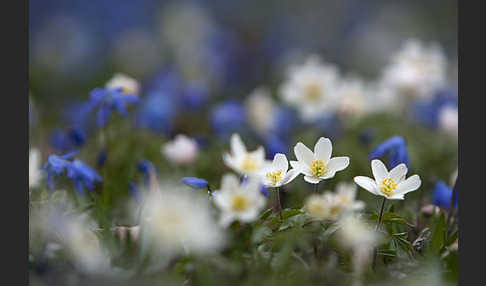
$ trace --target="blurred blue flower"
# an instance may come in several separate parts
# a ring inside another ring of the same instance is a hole
[[[101,168],[105,163],[107,159],[107,153],[106,149],[102,149],[98,154],[97,159],[97,164],[98,168]]]
[[[391,169],[398,165],[402,163],[406,164],[409,169],[409,164],[408,153],[405,141],[403,137],[399,136],[395,136],[388,139],[381,143],[374,149],[373,149],[369,155],[370,159],[374,159],[388,155],[388,167]]]
[[[287,155],[288,155],[289,149],[289,145],[286,141],[286,140],[282,139],[275,135],[271,134],[265,138],[265,145],[266,157],[269,158],[273,159],[275,155],[275,154],[280,153]]]
[[[451,203],[451,199],[453,192],[453,191],[447,184],[442,181],[437,181],[434,187],[433,198],[433,200],[434,204],[440,207],[444,208],[449,209]],[[457,205],[457,193],[456,191],[456,196],[454,199],[454,207],[458,206]]]
[[[437,128],[438,124],[438,119],[440,110],[447,105],[451,105],[457,107],[458,105],[457,86],[451,86],[440,90],[435,94],[432,98],[424,100],[420,100],[415,103],[412,108],[412,115],[414,120],[428,128]]]
[[[122,94],[122,88],[96,88],[90,92],[90,96],[89,107],[92,109],[97,109],[97,123],[98,127],[104,127],[110,118],[112,110],[116,110],[120,115],[125,116],[127,113],[126,108],[128,104],[132,104],[136,103],[140,100],[136,95],[126,94]]]
[[[158,91],[150,93],[144,98],[139,107],[137,114],[137,124],[142,127],[146,128],[155,132],[163,132],[168,134],[172,131],[172,127],[175,115],[177,114],[176,107],[171,97],[167,93]]]
[[[210,117],[210,122],[211,126],[217,135],[223,137],[227,137],[234,133],[238,132],[244,129],[246,125],[246,111],[244,107],[240,102],[233,100],[227,100],[218,104],[212,109]]]
[[[193,188],[198,189],[204,188],[208,188],[209,184],[208,183],[205,179],[194,177],[185,177],[181,179],[182,183]]]
[[[372,128],[365,128],[359,135],[359,142],[362,144],[366,146],[370,144],[372,140],[376,137],[376,129]]]
[[[57,129],[51,134],[50,138],[50,142],[53,147],[61,152],[67,152],[80,147],[85,143],[86,137],[85,133],[82,129],[78,128],[70,128],[66,130]]]
[[[49,156],[47,161],[41,169],[47,172],[47,181],[50,189],[54,189],[54,176],[58,176],[65,174],[68,178],[72,180],[79,194],[84,194],[84,189],[85,187],[92,191],[95,182],[102,182],[103,180],[97,172],[89,166],[79,160],[69,161],[72,158],[79,152],[77,151],[60,156],[54,154]]]
[[[140,191],[136,185],[134,183],[130,182],[128,186],[129,188],[130,196],[135,199],[135,201],[139,202],[140,204],[141,200],[141,195]]]
[[[137,163],[137,169],[143,174],[145,186],[149,184],[150,176],[150,172],[151,170],[155,172],[157,172],[157,168],[155,166],[151,161],[144,159]]]
[[[293,130],[295,130],[297,123],[297,117],[294,111],[287,107],[279,106],[276,111],[274,116],[275,116],[272,132],[281,137],[286,137],[290,136]]]
[[[84,190],[85,186],[88,190],[93,190],[95,182],[101,182],[103,181],[100,175],[96,171],[86,164],[79,160],[75,159],[72,163],[67,169],[67,177],[72,180],[79,194],[82,195],[84,194]]]

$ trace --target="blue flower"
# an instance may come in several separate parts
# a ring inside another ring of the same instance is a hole
[[[284,140],[275,135],[271,135],[266,137],[265,142],[265,149],[267,158],[274,158],[275,154],[280,153],[287,155],[288,155],[289,147],[288,143]]]
[[[370,159],[374,159],[388,155],[388,160],[389,168],[393,168],[401,163],[405,163],[409,169],[408,151],[406,146],[405,141],[402,136],[395,136],[390,138],[379,144],[376,148],[371,151],[370,156],[369,154]]]
[[[449,105],[457,107],[458,103],[457,91],[457,87],[453,86],[439,90],[432,98],[424,100],[420,100],[415,103],[412,110],[412,115],[414,120],[423,125],[429,128],[437,128],[438,124],[440,110],[445,106]]]
[[[453,192],[453,191],[447,184],[442,181],[437,181],[434,187],[433,200],[433,201],[435,205],[448,209],[449,209],[451,203],[451,199]],[[454,207],[458,206],[457,205],[457,193],[456,191],[456,196],[454,200]]]
[[[101,182],[103,181],[100,175],[96,171],[86,164],[81,161],[76,159],[72,163],[67,169],[67,177],[72,180],[79,194],[82,195],[84,194],[84,188],[91,190],[93,190],[95,182]]]
[[[246,110],[240,102],[233,100],[227,100],[215,106],[212,110],[210,117],[210,122],[211,126],[217,135],[223,137],[227,137],[234,133],[238,132],[245,128],[246,124]]]
[[[72,180],[79,194],[84,194],[84,189],[85,187],[91,190],[94,188],[94,183],[103,181],[97,172],[80,160],[68,161],[78,153],[78,150],[61,156],[53,154],[49,156],[47,161],[41,169],[47,171],[47,179],[48,185],[51,189],[55,188],[53,180],[55,176],[59,176],[65,174],[68,178]]]
[[[208,183],[205,179],[194,177],[185,177],[181,180],[184,184],[196,189],[207,188],[208,188],[209,184]]]
[[[144,183],[147,185],[149,184],[150,176],[150,170],[157,172],[157,168],[155,166],[151,161],[144,159],[137,163],[137,167],[139,171],[143,174],[144,179]]]
[[[127,113],[126,108],[128,104],[132,103],[137,103],[139,99],[136,95],[126,94],[122,94],[122,88],[95,88],[90,94],[91,98],[89,102],[89,107],[93,109],[98,109],[97,114],[97,123],[98,127],[104,127],[108,121],[110,117],[113,110],[116,110],[120,115],[125,116]]]
[[[142,127],[149,129],[155,132],[160,132],[171,133],[174,119],[177,111],[176,106],[171,98],[167,93],[158,91],[150,93],[145,97],[141,103],[140,107],[137,114],[137,124]]]
[[[80,147],[85,143],[86,137],[85,133],[82,129],[73,127],[66,130],[57,129],[51,134],[50,139],[51,145],[58,150],[62,152],[67,152],[71,150],[76,149]]]

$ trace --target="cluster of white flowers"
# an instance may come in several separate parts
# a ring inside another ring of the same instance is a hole
[[[412,98],[422,98],[429,97],[439,88],[444,86],[446,82],[446,74],[447,62],[444,53],[437,44],[426,45],[415,39],[409,39],[398,52],[392,55],[390,62],[383,70],[379,78],[373,82],[366,82],[357,76],[349,77],[343,77],[335,65],[322,61],[318,56],[312,55],[303,64],[291,66],[288,70],[286,80],[280,88],[280,95],[284,102],[296,108],[303,122],[313,122],[318,119],[335,113],[346,118],[359,116],[368,113],[386,110],[392,110],[399,107],[403,107],[403,103]],[[451,119],[443,119],[447,121],[446,125],[452,125]]]

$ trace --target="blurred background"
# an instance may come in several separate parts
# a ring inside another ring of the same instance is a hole
[[[236,97],[246,95],[257,86],[282,80],[282,66],[311,53],[318,53],[325,60],[336,64],[344,71],[356,72],[365,77],[374,78],[394,51],[400,47],[405,39],[412,37],[437,42],[442,46],[448,59],[457,59],[457,1],[451,0],[441,1],[437,0],[425,1],[414,0],[392,1],[370,0],[310,1],[271,0],[267,1],[158,1],[102,0],[88,3],[80,0],[30,0],[29,51],[29,75],[31,96],[38,108],[44,111],[44,120],[56,120],[60,115],[61,108],[76,100],[84,100],[92,89],[103,85],[116,72],[126,73],[145,84],[167,69],[176,70],[186,78],[210,86],[211,95]]]

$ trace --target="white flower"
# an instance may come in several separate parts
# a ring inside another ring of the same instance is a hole
[[[333,111],[338,103],[338,93],[336,92],[338,76],[338,72],[335,66],[321,63],[320,59],[316,56],[312,56],[301,66],[292,67],[289,71],[288,78],[281,88],[281,95],[284,101],[297,108],[301,117],[304,121],[311,122],[326,114],[326,112]]]
[[[316,184],[325,179],[333,178],[336,172],[345,169],[349,164],[349,157],[337,157],[331,158],[332,150],[332,144],[329,138],[321,137],[315,145],[313,152],[301,142],[298,142],[294,148],[295,155],[298,161],[291,161],[290,163],[293,168],[299,170],[299,172],[305,175],[303,179],[309,183]]]
[[[138,95],[140,87],[138,81],[124,74],[118,73],[117,73],[106,83],[106,87],[111,88],[122,88],[122,93],[125,94]]]
[[[192,163],[196,160],[198,153],[198,146],[196,140],[195,140],[184,135],[177,135],[173,141],[167,143],[162,146],[161,151],[169,161],[178,165],[187,165]]]
[[[143,208],[141,215],[142,242],[145,248],[149,246],[164,257],[186,252],[203,253],[214,251],[220,248],[224,242],[224,235],[223,231],[217,224],[211,214],[211,210],[206,200],[193,194],[186,189],[178,187],[176,184],[161,182],[160,187],[152,184],[151,188],[157,188],[156,190],[151,189],[148,196],[144,200],[146,203]]]
[[[446,59],[440,47],[436,44],[432,44],[428,47],[416,39],[411,39],[406,42],[401,50],[393,56],[391,64],[384,69],[383,80],[390,87],[397,90],[401,94],[407,96],[413,96],[426,97],[431,95],[434,90],[444,84],[446,77]]]
[[[363,115],[365,113],[370,109],[369,106],[374,103],[368,99],[368,89],[365,85],[362,80],[355,78],[349,78],[351,79],[346,79],[341,82],[337,91],[339,95],[339,102],[337,110],[340,115],[344,117],[351,117]]]
[[[224,162],[227,166],[235,171],[240,174],[245,175],[255,175],[259,173],[262,168],[266,167],[268,163],[265,159],[265,154],[263,146],[258,147],[255,151],[248,152],[239,135],[237,134],[233,134],[230,140],[231,154],[227,153],[223,154],[223,158]]]
[[[450,136],[455,137],[459,136],[458,135],[458,109],[455,107],[449,105],[440,109],[438,116],[439,126],[440,130],[441,130]]]
[[[247,182],[241,184],[236,176],[232,174],[225,174],[222,179],[221,187],[214,199],[215,204],[219,207],[222,212],[220,222],[222,225],[226,226],[235,220],[238,220],[242,222],[250,222],[256,220],[258,217],[259,213],[265,204],[265,198],[260,191],[260,181],[253,177],[250,177]]]
[[[399,164],[389,172],[383,163],[380,160],[376,159],[371,161],[372,172],[375,180],[368,177],[362,176],[354,177],[354,182],[371,193],[379,196],[383,196],[388,199],[396,199],[403,200],[405,194],[416,190],[420,187],[421,183],[420,177],[417,174],[405,179],[408,170],[405,164]]]
[[[263,184],[268,187],[273,187],[277,188],[290,182],[297,176],[301,173],[295,169],[288,171],[289,164],[287,159],[285,155],[280,153],[276,153],[274,157],[273,162],[267,167],[262,170],[261,175]]]
[[[326,219],[335,220],[345,215],[364,208],[364,202],[360,201],[355,201],[356,192],[356,188],[354,188],[348,184],[339,184],[336,193],[326,192],[320,195],[316,194],[311,195],[306,201],[304,207],[309,216],[318,220],[324,220]]]
[[[275,120],[276,104],[272,99],[268,90],[264,88],[257,88],[247,97],[246,102],[247,115],[250,125],[260,134],[266,134],[271,131],[275,124]]]
[[[36,187],[39,183],[42,177],[42,174],[40,170],[40,153],[38,149],[34,148],[31,148],[29,152],[29,188]]]

